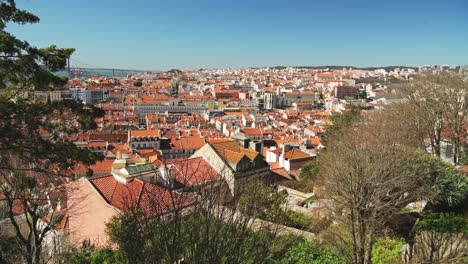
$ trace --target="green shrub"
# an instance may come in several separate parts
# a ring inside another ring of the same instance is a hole
[[[400,253],[401,249],[405,243],[403,241],[390,239],[378,238],[373,246],[372,253],[372,264],[392,264],[401,262]]]
[[[468,221],[462,215],[458,215],[451,213],[430,213],[432,214],[425,215],[422,220],[417,223],[416,228],[417,231],[428,231],[444,233],[456,233],[460,232],[464,233],[468,233]]]
[[[286,257],[286,255],[291,247],[295,246],[305,241],[302,237],[290,234],[288,234],[284,235],[278,236],[276,240],[272,243],[271,242],[270,249],[269,260],[273,260],[273,263],[278,263],[276,262]]]
[[[299,175],[299,178],[304,181],[315,181],[319,173],[319,165],[317,161],[315,160],[313,161],[308,162],[302,166],[301,171]]]
[[[303,213],[294,211],[287,211],[285,215],[285,218],[282,224],[283,224],[287,226],[299,229],[308,230],[309,228],[312,224],[312,219]]]
[[[108,248],[101,248],[90,252],[86,249],[80,249],[76,254],[72,256],[68,259],[67,263],[78,264],[127,264],[128,262],[127,258],[125,257],[123,253],[119,250],[114,251]]]
[[[339,264],[346,263],[346,259],[341,255],[333,248],[326,246],[319,246],[309,241],[305,241],[291,247],[286,254],[278,263],[285,264],[293,263],[298,264]]]

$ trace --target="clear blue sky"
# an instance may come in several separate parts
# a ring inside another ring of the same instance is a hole
[[[72,65],[84,67],[91,66],[131,69],[164,70],[173,68],[188,69],[224,67],[268,66],[283,65],[346,65],[365,66],[438,64],[463,65],[468,64],[468,0],[361,0],[357,1],[347,0],[231,0],[227,1],[203,0],[129,0],[125,1],[115,0],[17,0],[17,5],[39,16],[42,21],[33,25],[9,25],[7,30],[37,46],[45,46],[53,43],[61,47],[72,47],[78,49],[72,58]]]

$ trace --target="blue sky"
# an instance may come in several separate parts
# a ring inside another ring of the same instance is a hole
[[[468,0],[384,0],[318,0],[234,0],[226,1],[204,0],[135,0],[131,1],[85,0],[17,0],[17,5],[39,16],[42,21],[33,25],[8,25],[7,30],[39,47],[55,44],[61,47],[73,47],[77,50],[72,58],[72,66],[155,70],[213,68],[284,65],[288,66],[307,65],[343,65],[366,66],[443,64],[458,65],[468,64]]]

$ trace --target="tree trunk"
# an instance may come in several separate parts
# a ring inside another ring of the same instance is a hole
[[[357,246],[357,238],[355,226],[355,213],[353,209],[352,209],[350,214],[351,226],[352,243],[353,249],[353,263],[358,263],[358,258],[357,251],[358,253]]]
[[[363,217],[363,212],[359,211],[358,212],[358,220],[357,218],[358,224],[358,229],[359,227],[358,234],[358,253],[357,251],[358,256],[358,260],[357,264],[365,264],[366,241],[366,231],[367,233],[366,227],[365,220]]]
[[[367,264],[372,264],[372,251],[374,240],[374,234],[373,229],[370,225],[368,229],[369,230],[368,233],[366,244],[367,243],[365,250],[365,259],[364,263]]]

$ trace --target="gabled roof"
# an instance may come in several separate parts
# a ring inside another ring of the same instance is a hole
[[[292,148],[292,149],[285,153],[284,158],[288,160],[295,160],[308,158],[312,158],[313,157],[297,148]]]
[[[230,150],[231,149],[225,149],[224,152],[224,156],[223,156],[225,160],[229,163],[233,164],[237,164],[245,155],[242,153]]]
[[[254,160],[258,155],[259,153],[255,151],[249,149],[241,148],[240,147],[240,152],[246,155],[250,160]]]
[[[262,131],[258,128],[244,128],[240,131],[246,134],[244,135],[251,136],[262,136]]]
[[[237,142],[233,141],[223,141],[225,142],[211,143],[211,145],[219,154],[223,159],[229,163],[236,164],[245,156],[250,160],[254,160],[259,154],[258,152],[246,149],[241,147]]]
[[[153,184],[146,183],[138,179],[136,179],[126,184],[120,183],[111,175],[108,176],[98,177],[90,179],[90,181],[97,190],[109,204],[122,211],[126,211],[133,207],[138,207],[144,210],[145,213],[150,214],[158,214],[166,212],[176,208],[186,206],[192,203],[192,199],[180,195],[176,193]]]
[[[221,178],[220,174],[213,169],[202,157],[193,158],[187,159],[182,158],[176,159],[169,161],[169,164],[173,165],[173,170],[176,181],[187,187],[202,184],[210,181],[219,179]]]
[[[286,170],[282,167],[280,168],[275,168],[271,169],[272,174],[277,175],[281,177],[285,180],[293,180],[293,179]]]

